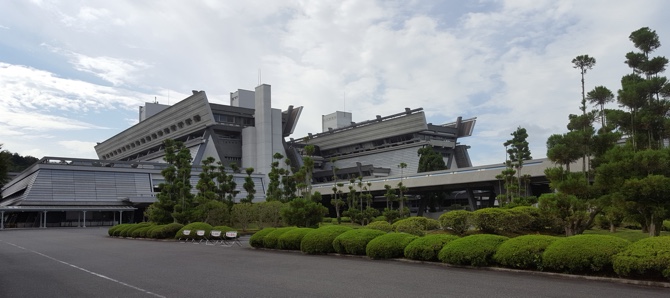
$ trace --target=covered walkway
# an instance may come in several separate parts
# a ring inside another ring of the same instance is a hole
[[[39,228],[47,228],[47,215],[50,211],[51,213],[60,212],[77,212],[77,227],[86,227],[86,216],[87,212],[112,212],[113,216],[112,223],[116,223],[118,219],[118,224],[122,223],[123,216],[123,212],[134,211],[138,209],[130,206],[4,206],[0,208],[0,231],[6,228],[5,223],[11,214],[30,212],[37,213],[39,224]],[[116,216],[118,211],[118,218]]]

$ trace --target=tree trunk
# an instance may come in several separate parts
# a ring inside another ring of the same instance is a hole
[[[615,233],[617,228],[616,227],[613,223],[610,223],[610,227],[609,229],[611,233]]]
[[[339,205],[336,205],[335,207],[336,211],[336,216],[338,225],[339,224],[341,224],[341,217],[339,207]]]

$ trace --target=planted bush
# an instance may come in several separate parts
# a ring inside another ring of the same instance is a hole
[[[509,239],[504,242],[498,247],[496,252],[493,257],[496,262],[504,267],[526,269],[543,269],[542,256],[546,248],[552,243],[558,239],[558,237],[542,235],[525,235]]]
[[[377,259],[400,258],[404,256],[404,250],[408,244],[418,237],[414,235],[403,233],[387,233],[371,240],[366,247],[366,255],[373,259]]]
[[[291,230],[297,228],[295,227],[281,227],[283,228],[278,228],[269,233],[263,237],[263,247],[265,248],[274,249],[278,248],[278,240],[281,235]]]
[[[503,218],[503,225],[501,228],[507,231],[516,232],[520,232],[528,229],[533,223],[535,219],[530,213],[530,210],[525,208],[535,208],[533,207],[523,206],[521,207],[516,207],[511,209],[507,209],[507,214]]]
[[[147,232],[150,229],[155,227],[155,225],[154,224],[150,224],[134,229],[132,232],[130,236],[134,238],[146,238]]]
[[[122,235],[125,235],[125,231],[131,228],[135,227],[136,224],[123,224],[125,225],[120,225],[120,227],[114,231],[114,236],[121,237],[125,237]]]
[[[352,229],[349,227],[337,225],[332,225],[330,226],[326,226],[313,230],[303,237],[300,249],[303,253],[310,254],[321,254],[334,253],[335,251],[332,244],[334,239],[341,234]]]
[[[612,270],[612,260],[613,256],[624,250],[630,243],[629,241],[618,237],[606,235],[578,235],[570,237],[560,238],[547,247],[543,255],[544,268],[561,272],[575,273],[602,272],[607,272]]]
[[[111,236],[118,236],[118,232],[117,231],[122,228],[126,227],[131,224],[119,224],[109,228],[108,231],[108,235]]]
[[[457,234],[462,235],[469,230],[471,223],[472,212],[464,210],[453,210],[455,211],[450,211],[443,214],[438,218],[444,230],[450,230]]]
[[[642,239],[629,245],[627,248],[613,257],[613,269],[618,275],[625,276],[646,277],[657,278],[664,277],[670,280],[670,236],[665,236],[661,237],[653,237]]]
[[[271,228],[265,228],[255,233],[250,237],[249,242],[250,246],[257,248],[263,248],[264,246],[264,237],[273,231],[277,229],[278,228],[274,228],[270,227]]]
[[[228,226],[220,225],[218,226],[216,226],[212,227],[212,230],[214,230],[220,231],[224,234],[229,231],[235,231],[237,230],[233,228]]]
[[[390,232],[393,230],[392,225],[385,221],[375,221],[365,226],[365,228],[379,230],[385,232]]]
[[[386,232],[374,229],[352,229],[337,236],[332,243],[335,252],[342,254],[362,255],[366,255],[366,245],[373,239],[386,234]]]
[[[522,229],[533,231],[540,231],[545,230],[547,225],[549,224],[547,219],[545,219],[538,208],[530,206],[518,206],[509,210],[515,212],[520,212],[526,214],[529,220]]]
[[[184,225],[179,223],[169,223],[171,224],[161,225],[157,226],[149,231],[147,236],[151,238],[158,239],[170,239],[175,237],[180,229],[184,227]]]
[[[505,230],[505,225],[508,221],[509,214],[506,209],[494,208],[485,208],[476,210],[472,214],[472,218],[474,226],[478,229],[484,233],[499,233],[500,231]]]
[[[277,248],[285,250],[300,250],[300,245],[302,240],[305,235],[314,230],[313,228],[296,228],[287,231],[278,237]]]
[[[421,236],[425,235],[425,231],[422,225],[417,221],[407,221],[404,219],[398,221],[392,225],[393,230],[398,233],[404,233],[411,234],[417,236]]]
[[[175,239],[178,239],[183,237],[183,231],[186,230],[191,230],[189,237],[189,238],[199,240],[203,238],[203,237],[198,236],[196,232],[198,230],[204,230],[205,232],[205,236],[209,237],[210,232],[212,228],[213,227],[209,224],[204,222],[196,222],[188,224],[187,225],[178,230],[178,232],[174,235]]]
[[[404,251],[405,258],[423,261],[437,261],[439,251],[448,243],[459,238],[458,236],[441,234],[436,234],[432,235],[428,235],[424,237],[417,238],[407,245]]]
[[[492,264],[493,262],[492,258],[499,246],[509,238],[503,236],[487,234],[477,234],[454,240],[446,244],[439,253],[438,257],[440,261],[450,264],[457,265],[486,266]]]
[[[129,226],[121,231],[120,236],[125,237],[133,237],[133,232],[138,229],[149,226],[152,224],[147,222],[141,222],[143,223],[139,223],[133,224]]]

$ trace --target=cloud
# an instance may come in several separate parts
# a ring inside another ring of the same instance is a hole
[[[90,142],[75,140],[65,140],[56,142],[71,153],[66,157],[77,157],[85,155],[91,153],[92,149],[96,144],[95,142]]]

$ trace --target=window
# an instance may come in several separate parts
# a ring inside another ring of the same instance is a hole
[[[196,123],[197,122],[201,121],[201,117],[199,115],[195,115],[194,117],[193,115],[193,119]]]

